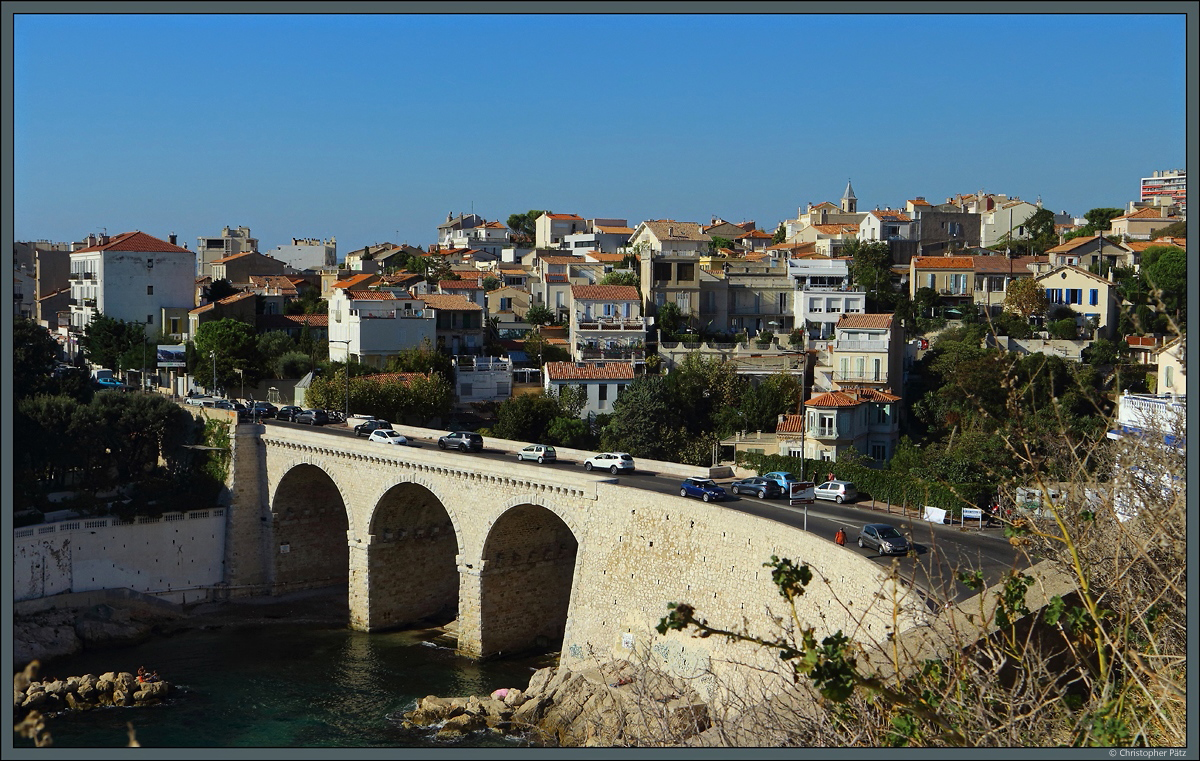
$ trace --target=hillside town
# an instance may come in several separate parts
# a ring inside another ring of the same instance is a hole
[[[849,180],[837,200],[806,204],[771,229],[750,221],[631,220],[535,210],[498,219],[451,211],[422,246],[384,241],[339,254],[336,238],[298,238],[264,251],[248,227],[228,227],[189,246],[174,233],[92,233],[75,242],[14,243],[15,313],[46,328],[58,344],[60,369],[85,369],[96,383],[209,400],[365,413],[346,376],[396,384],[441,375],[446,403],[418,422],[440,427],[500,430],[514,438],[635,450],[637,442],[604,434],[636,379],[671,374],[690,358],[725,366],[751,390],[776,375],[791,378],[799,392],[771,409],[732,407],[741,418],[683,431],[687,440],[633,454],[698,464],[734,463],[741,453],[790,456],[837,463],[850,453],[876,467],[887,466],[912,430],[930,429],[920,398],[934,381],[925,358],[969,334],[975,351],[1045,356],[1107,369],[1095,386],[1100,412],[1118,419],[1111,435],[1138,423],[1134,406],[1169,395],[1183,400],[1182,284],[1186,210],[1184,172],[1174,170],[1143,178],[1138,199],[1076,217],[1023,199],[981,190],[932,202],[921,195],[884,208],[861,209]],[[528,395],[557,399],[565,388],[581,393],[556,435],[510,421],[503,411]],[[378,409],[376,416],[409,420],[409,409]],[[1112,370],[1124,372],[1118,388]]]

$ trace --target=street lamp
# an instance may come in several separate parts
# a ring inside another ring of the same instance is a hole
[[[215,393],[216,389],[216,372],[215,355],[215,351],[210,351],[209,353],[212,360],[212,393]]]
[[[345,369],[346,378],[345,395],[345,422],[349,426],[350,414],[349,396],[350,384],[349,364],[350,360],[349,350],[350,340],[337,340],[329,339],[329,343],[337,343],[346,345]]]

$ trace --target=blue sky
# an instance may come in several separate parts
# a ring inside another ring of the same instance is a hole
[[[249,226],[265,252],[296,237],[337,237],[339,254],[376,242],[431,243],[447,213],[472,210],[492,220],[537,207],[589,217],[669,218],[707,223],[713,215],[770,228],[808,202],[837,199],[851,177],[861,209],[900,205],[919,194],[932,201],[981,189],[1018,196],[1079,215],[1096,206],[1125,206],[1151,171],[1185,167],[1185,32],[1183,15],[724,15],[445,15],[22,15],[14,18],[15,238],[77,240],[89,232],[139,230],[191,244],[228,226]]]

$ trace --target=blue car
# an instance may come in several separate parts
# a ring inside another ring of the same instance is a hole
[[[700,497],[705,503],[714,500],[722,500],[726,498],[726,491],[711,479],[703,478],[689,478],[681,483],[680,495],[686,497]]]
[[[108,377],[97,378],[95,382],[97,386],[101,389],[123,390],[126,388],[125,384],[114,378]]]
[[[790,492],[789,484],[793,482],[800,482],[800,478],[794,474],[787,472],[769,472],[761,475],[764,479],[775,482],[781,489],[783,496],[787,496]]]

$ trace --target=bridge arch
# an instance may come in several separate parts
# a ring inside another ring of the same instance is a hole
[[[427,619],[433,624],[445,624],[458,615],[460,582],[458,560],[463,548],[461,533],[444,501],[430,484],[415,479],[390,485],[374,500],[367,537],[365,568],[369,593],[362,628],[373,631],[397,627]]]
[[[482,566],[479,573],[479,655],[520,652],[531,649],[558,649],[562,645],[574,584],[579,546],[578,534],[556,510],[526,499],[516,499],[488,526],[482,550]]]
[[[289,464],[275,487],[271,499],[271,544],[268,549],[273,559],[270,570],[273,592],[278,593],[337,586],[348,590],[350,566],[348,540],[352,526],[350,512],[343,490],[325,468],[314,462],[298,461]]]

